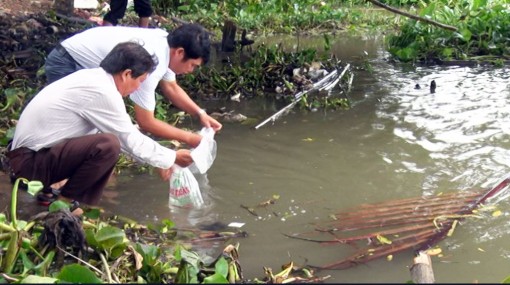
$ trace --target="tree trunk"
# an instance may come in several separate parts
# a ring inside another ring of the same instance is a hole
[[[221,50],[224,52],[231,52],[235,50],[235,39],[237,28],[234,22],[229,20],[225,20],[223,30],[222,39]]]

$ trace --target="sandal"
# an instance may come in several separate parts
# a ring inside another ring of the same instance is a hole
[[[79,202],[75,200],[74,199],[71,203],[70,210],[71,213],[76,216],[79,217],[84,213],[84,211],[80,206]]]
[[[60,194],[58,190],[51,188],[46,188],[37,195],[37,200],[40,205],[45,206],[49,206],[52,202],[56,201],[59,195]]]
[[[70,212],[72,212],[77,209],[80,208],[80,205],[78,201],[74,200],[72,202],[71,200],[70,207]]]

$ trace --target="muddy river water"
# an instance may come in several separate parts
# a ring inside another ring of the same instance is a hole
[[[217,157],[207,175],[198,179],[208,207],[193,211],[176,211],[168,208],[168,185],[155,175],[119,175],[114,187],[108,188],[100,205],[112,212],[147,222],[171,219],[181,226],[190,226],[218,221],[223,223],[240,222],[249,236],[231,242],[240,241],[240,261],[245,278],[264,277],[263,265],[277,272],[284,263],[321,265],[339,260],[355,250],[347,245],[325,246],[310,242],[288,238],[284,235],[310,230],[314,222],[325,220],[333,213],[364,203],[489,187],[510,173],[510,94],[509,69],[479,66],[405,67],[388,63],[381,36],[355,37],[340,35],[332,39],[332,52],[355,67],[352,89],[348,95],[353,107],[348,110],[305,112],[297,110],[257,130],[252,126],[226,122],[222,131],[216,135]],[[505,198],[496,205],[503,215],[484,219],[466,219],[452,235],[439,244],[444,256],[432,258],[436,281],[444,283],[500,282],[510,274],[510,203]],[[410,280],[409,268],[412,263],[412,250],[395,255],[391,262],[384,258],[345,270],[321,271],[318,276],[330,275],[327,283],[403,283]],[[278,104],[249,101],[225,105],[249,117],[262,120],[278,110]],[[256,210],[259,217],[253,215],[240,205],[253,206],[275,196],[279,197],[276,203]],[[8,186],[3,179],[0,204],[3,210],[7,208]],[[33,207],[33,199],[21,194],[20,203],[22,212]],[[321,39],[300,39],[299,46],[322,45]],[[206,245],[211,252],[220,251],[227,244],[220,242]],[[295,47],[298,41],[293,37],[280,41],[289,48]],[[435,93],[430,93],[429,84],[433,79],[437,86]],[[371,66],[371,71],[364,68],[366,62]]]

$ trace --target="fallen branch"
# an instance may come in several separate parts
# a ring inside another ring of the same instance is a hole
[[[448,25],[432,20],[425,18],[420,17],[406,12],[404,12],[392,7],[375,0],[366,0],[369,2],[375,5],[383,8],[397,14],[419,21],[425,22],[432,25],[445,29],[450,30],[455,32],[458,31],[458,28]]]
[[[257,214],[254,210],[254,209],[245,205],[241,205],[243,204],[239,205],[241,206],[241,208],[245,209],[251,214],[257,217],[259,217],[261,216]]]

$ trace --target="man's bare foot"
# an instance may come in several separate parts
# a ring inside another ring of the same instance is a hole
[[[65,185],[68,180],[69,179],[64,179],[64,180],[54,183],[51,185],[50,186],[51,188],[59,190],[57,189],[59,189]]]

